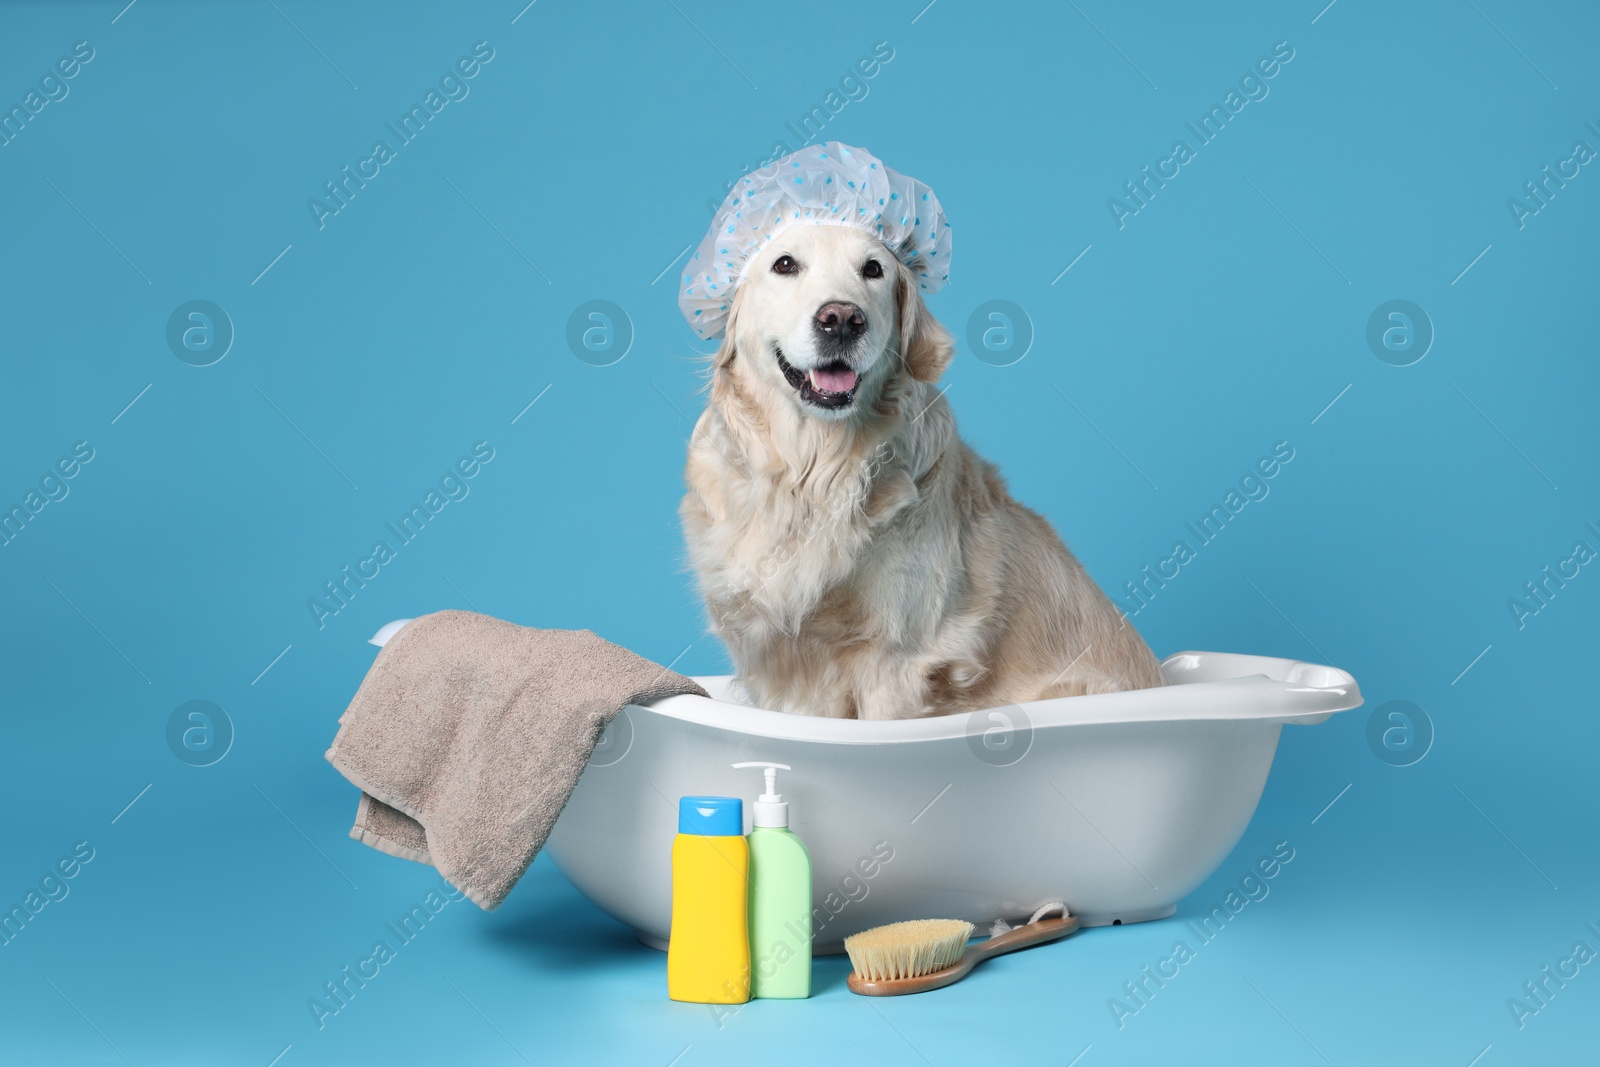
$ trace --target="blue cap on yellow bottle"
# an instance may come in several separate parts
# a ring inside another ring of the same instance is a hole
[[[680,798],[678,833],[702,836],[741,836],[743,832],[743,801],[739,798],[716,796],[687,796]]]

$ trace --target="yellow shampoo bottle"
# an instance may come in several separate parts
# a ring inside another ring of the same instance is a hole
[[[743,804],[737,797],[692,796],[680,798],[678,832],[672,848],[672,906],[667,968],[669,996],[672,1000],[699,1003],[740,1004],[750,1000],[751,974],[747,919],[749,848],[743,833]]]

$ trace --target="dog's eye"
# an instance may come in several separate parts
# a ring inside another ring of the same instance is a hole
[[[772,266],[772,270],[774,273],[786,275],[798,273],[799,265],[790,255],[782,255],[775,260]]]
[[[870,279],[882,277],[884,272],[880,263],[875,259],[869,259],[863,267],[863,276]]]

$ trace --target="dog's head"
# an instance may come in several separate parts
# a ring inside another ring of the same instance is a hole
[[[726,338],[716,358],[716,372],[738,375],[764,404],[794,404],[803,416],[845,421],[874,408],[888,383],[901,373],[924,382],[935,382],[953,356],[951,335],[927,312],[914,277],[878,239],[861,230],[841,225],[795,225],[783,231],[749,263],[730,310]]]

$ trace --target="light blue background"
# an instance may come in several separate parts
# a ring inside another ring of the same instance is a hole
[[[1519,630],[1506,602],[1597,526],[1595,249],[1600,171],[1590,164],[1519,230],[1506,202],[1600,123],[1595,13],[1582,5],[1472,0],[1414,4],[1063,5],[642,3],[407,5],[111,3],[0,9],[0,100],[9,108],[80,39],[96,56],[0,155],[5,218],[0,296],[0,503],[14,504],[80,439],[96,456],[0,553],[6,762],[0,904],[18,903],[52,862],[86,839],[96,856],[0,955],[0,1059],[27,1064],[668,1063],[1039,1063],[1513,1064],[1592,1057],[1600,1016],[1600,965],[1587,966],[1519,1030],[1505,1004],[1600,922],[1593,673],[1600,571],[1588,566]],[[997,368],[963,347],[946,380],[963,431],[1113,592],[1152,563],[1280,439],[1296,458],[1134,621],[1159,654],[1196,647],[1326,660],[1358,676],[1369,704],[1314,728],[1288,728],[1259,812],[1233,856],[1166,922],[1098,931],[1001,961],[939,995],[873,1003],[845,992],[843,959],[820,962],[812,1001],[754,1003],[728,1019],[664,999],[664,961],[591,906],[542,858],[499,913],[454,903],[319,1032],[305,1004],[434,884],[433,874],[348,840],[356,793],[321,758],[384,621],[463,606],[539,627],[583,627],[691,674],[726,670],[683,567],[675,509],[689,423],[700,407],[695,345],[674,304],[672,265],[708,224],[707,201],[756,162],[879,40],[895,55],[823,131],[931,184],[957,228],[952,281],[931,307],[956,332],[990,298],[1024,307],[1037,336],[1022,362]],[[455,502],[320,631],[305,604],[479,440],[496,455]],[[496,52],[469,87],[320,231],[305,205],[480,39]],[[1120,1030],[1106,1005],[1278,841],[1297,851],[1270,888]],[[1295,57],[1194,161],[1119,231],[1105,203],[1283,39]],[[1367,316],[1392,298],[1421,304],[1437,331],[1426,359],[1395,368],[1367,348]],[[224,360],[195,368],[167,349],[167,317],[192,298],[223,306],[238,335]],[[222,705],[237,734],[223,761],[196,769],[167,748],[167,718],[192,698]],[[1368,713],[1395,698],[1423,707],[1437,734],[1422,762],[1394,768],[1367,745]],[[567,348],[568,314],[593,298],[624,307],[636,335],[625,359],[596,368]]]

